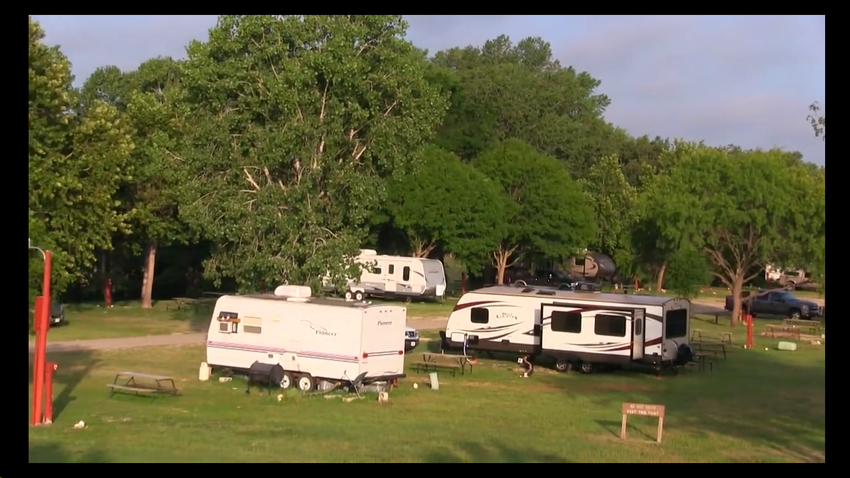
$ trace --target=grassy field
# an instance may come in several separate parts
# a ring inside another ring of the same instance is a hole
[[[246,396],[242,379],[227,383],[197,381],[198,363],[204,359],[203,346],[166,347],[55,355],[49,358],[58,362],[54,425],[29,431],[29,462],[572,462],[825,462],[825,345],[801,344],[797,352],[776,352],[777,339],[756,338],[756,350],[735,349],[726,360],[718,360],[713,373],[691,371],[661,378],[633,371],[593,374],[559,374],[539,366],[532,378],[521,379],[512,360],[481,360],[472,375],[453,377],[441,373],[441,390],[428,390],[426,375],[411,372],[391,395],[390,403],[379,407],[373,395],[347,404],[338,399],[303,398],[291,390],[282,402],[258,391]],[[121,368],[175,376],[183,396],[154,400],[129,396],[108,397],[105,386]],[[630,420],[629,442],[619,441],[620,403],[626,401],[667,405],[664,442],[659,446],[647,442],[654,438],[655,419],[637,417]],[[696,319],[692,327],[713,331],[730,330]],[[744,329],[734,329],[736,344],[742,344]],[[85,420],[87,429],[72,429],[77,421]],[[417,360],[417,350],[407,360]],[[437,346],[428,341],[421,348]]]

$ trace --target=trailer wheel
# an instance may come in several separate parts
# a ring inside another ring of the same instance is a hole
[[[567,372],[571,371],[572,367],[572,363],[566,360],[562,359],[558,359],[555,363],[555,369],[559,372]]]
[[[292,387],[294,380],[293,376],[288,372],[284,372],[283,376],[279,384],[281,389],[286,390]]]
[[[356,291],[354,294],[354,299],[357,301],[363,301],[365,297],[364,293],[361,291]]]
[[[582,373],[589,374],[593,372],[594,370],[594,366],[592,363],[588,362],[582,362],[580,365],[580,370]]]
[[[297,380],[297,385],[299,390],[303,392],[309,392],[315,388],[315,382],[312,376],[306,375],[301,375]]]
[[[353,297],[353,292],[352,294],[351,290],[346,290],[344,297],[347,300],[351,300]]]

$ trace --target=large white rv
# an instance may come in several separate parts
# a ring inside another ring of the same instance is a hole
[[[692,356],[689,341],[690,302],[686,299],[633,295],[566,291],[531,287],[492,286],[470,292],[462,296],[450,316],[445,331],[441,333],[443,347],[495,352],[499,351],[553,357],[560,372],[576,367],[586,373],[592,372],[595,364],[625,364],[644,362],[658,367],[687,362]]]
[[[438,260],[399,256],[383,255],[378,254],[376,250],[362,249],[356,260],[363,265],[361,278],[349,282],[346,287],[345,298],[360,301],[369,296],[392,298],[401,297],[411,298],[416,297],[433,298],[439,300],[443,300],[446,289],[446,279],[443,264]]]
[[[248,370],[254,362],[280,364],[285,373],[280,386],[285,389],[295,385],[302,391],[309,391],[316,387],[319,380],[336,381],[350,381],[365,371],[364,383],[381,380],[387,381],[403,377],[406,319],[406,307],[379,305],[326,298],[311,297],[310,288],[303,286],[279,286],[273,294],[238,296],[223,296],[218,299],[210,323],[207,342],[207,363],[214,368],[227,368],[240,372]]]

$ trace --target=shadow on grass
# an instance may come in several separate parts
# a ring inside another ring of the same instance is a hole
[[[211,317],[215,304],[215,299],[200,299],[190,304],[179,304],[170,300],[168,304],[160,304],[159,307],[168,309],[169,316],[170,320],[187,323],[190,331],[196,333],[207,332],[209,328]]]
[[[666,376],[660,379],[642,374],[613,373],[608,376],[577,377],[580,381],[570,380],[558,375],[541,375],[539,379],[564,390],[571,396],[581,395],[600,406],[611,411],[610,416],[595,420],[600,428],[618,436],[620,409],[623,402],[657,404],[666,405],[665,431],[685,430],[692,436],[724,436],[768,447],[776,452],[776,457],[726,456],[731,461],[762,461],[780,457],[801,462],[825,462],[825,358],[812,357],[808,364],[804,361],[810,357],[779,356],[780,352],[767,352],[738,350],[729,354],[729,358],[715,360],[714,372],[686,371],[679,375]],[[640,434],[650,434],[652,426],[640,422]]]
[[[56,422],[70,403],[76,399],[74,392],[81,382],[100,361],[94,357],[92,351],[72,352],[47,354],[47,363],[57,363],[58,368],[53,375],[53,421]],[[29,378],[30,390],[32,390],[33,378],[34,354],[29,354]]]
[[[54,443],[47,443],[45,444],[30,444],[29,449],[29,463],[109,463],[110,461],[104,453],[97,450],[86,452],[82,454],[65,451],[62,446]]]
[[[450,448],[444,447],[430,452],[422,459],[426,463],[569,463],[570,461],[558,456],[542,453],[533,449],[522,449],[521,445],[509,447],[501,443],[492,443],[488,445],[471,442],[461,442]]]

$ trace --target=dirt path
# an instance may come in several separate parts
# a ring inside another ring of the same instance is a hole
[[[182,334],[160,335],[115,338],[69,341],[48,343],[48,353],[62,353],[86,350],[102,350],[119,349],[154,346],[173,346],[202,344],[206,342],[207,333],[193,333],[189,334]],[[443,318],[409,318],[408,325],[419,330],[426,330],[441,329],[445,327],[447,319]],[[34,342],[29,342],[29,353],[34,353]]]

